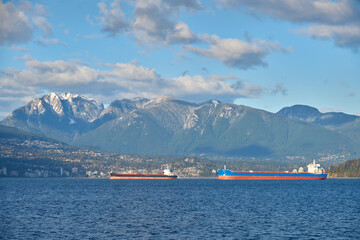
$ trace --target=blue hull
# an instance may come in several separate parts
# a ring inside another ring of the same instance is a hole
[[[323,174],[303,173],[298,173],[276,172],[239,172],[228,170],[218,170],[218,179],[221,180],[323,180],[327,178],[327,174]]]

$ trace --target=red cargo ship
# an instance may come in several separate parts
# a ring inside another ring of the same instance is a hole
[[[110,172],[110,179],[176,179],[177,177],[177,175],[171,170],[166,169],[165,171],[164,169],[164,174],[132,174],[120,173]]]

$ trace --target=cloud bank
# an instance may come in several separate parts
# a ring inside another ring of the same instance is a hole
[[[196,41],[196,35],[192,32],[187,24],[183,22],[174,20],[179,16],[181,10],[192,11],[196,11],[203,8],[199,1],[195,0],[180,0],[176,1],[168,0],[154,0],[150,1],[144,0],[140,0],[135,2],[134,18],[126,17],[121,5],[125,1],[115,0],[108,7],[105,2],[98,3],[101,12],[101,16],[96,18],[99,19],[102,26],[102,31],[108,33],[109,36],[115,36],[123,33],[132,34],[139,43],[154,44],[154,45],[159,44],[166,46],[171,44],[186,43],[190,43]]]
[[[156,72],[155,69],[129,63],[104,64],[101,69],[96,69],[76,62],[56,61],[40,61],[28,57],[24,58],[27,69],[21,70],[9,68],[3,70],[0,76],[0,101],[4,106],[9,101],[13,101],[18,98],[20,102],[33,97],[41,95],[45,92],[61,92],[70,91],[91,96],[96,97],[105,102],[111,101],[117,98],[142,97],[155,97],[161,95],[167,95],[184,99],[191,101],[203,101],[214,98],[227,102],[231,102],[235,99],[241,97],[259,97],[264,91],[264,87],[257,85],[253,85],[233,75],[225,76],[214,75],[206,76],[196,75],[192,76],[185,74],[181,76],[169,78],[165,78]]]
[[[263,67],[267,66],[265,59],[268,54],[272,52],[279,51],[285,53],[289,51],[285,49],[277,42],[272,43],[262,40],[256,40],[244,41],[237,39],[222,39],[215,35],[203,35],[201,38],[203,42],[207,43],[210,47],[206,49],[196,47],[188,45],[184,47],[186,50],[195,54],[219,60],[223,62],[227,66],[241,69],[246,70],[250,68],[254,68],[259,66]]]
[[[360,46],[360,2],[357,0],[340,0],[336,1],[328,0],[299,1],[295,0],[271,0],[267,1],[255,0],[216,0],[221,7],[234,8],[241,12],[249,12],[253,14],[264,14],[276,19],[283,20],[295,23],[305,23],[310,25],[308,27],[293,30],[293,32],[300,34],[308,35],[315,39],[332,40],[337,46],[349,48],[354,50],[358,50]]]
[[[166,46],[174,44],[181,44],[187,52],[190,52],[200,56],[217,60],[223,62],[226,66],[239,69],[246,70],[250,68],[263,67],[267,66],[265,59],[270,53],[278,51],[285,53],[289,51],[282,47],[280,43],[276,42],[267,42],[263,40],[255,40],[249,39],[245,40],[235,39],[222,39],[218,36],[205,34],[201,35],[193,33],[187,24],[176,20],[182,9],[191,12],[195,12],[204,9],[203,5],[196,0],[181,0],[177,1],[167,0],[154,0],[150,1],[144,0],[139,0],[135,2],[134,19],[125,19],[120,0],[116,0],[111,4],[109,10],[104,1],[98,4],[103,16],[99,18],[103,26],[102,31],[109,32],[109,36],[114,36],[123,33],[132,34],[140,44],[145,44]],[[203,44],[208,44],[210,48],[204,49],[193,45],[198,43]]]

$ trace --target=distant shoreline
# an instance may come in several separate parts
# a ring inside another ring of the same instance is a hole
[[[328,179],[360,179],[360,177],[328,177]]]
[[[1,177],[0,179],[92,179],[90,180],[99,179],[111,179],[108,177],[96,177],[92,178],[86,177],[50,177],[46,178],[42,177]],[[179,177],[176,179],[217,179],[217,177]],[[329,177],[326,179],[360,179],[360,177]],[[161,180],[163,179],[158,179]]]

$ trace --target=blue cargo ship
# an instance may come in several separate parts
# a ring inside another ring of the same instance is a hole
[[[218,179],[221,180],[323,180],[327,178],[327,174],[326,174],[324,169],[320,167],[320,164],[316,164],[314,160],[312,164],[307,165],[308,171],[304,173],[301,167],[298,172],[295,168],[293,172],[277,172],[255,171],[235,171],[227,170],[225,166],[224,169],[218,170]]]

